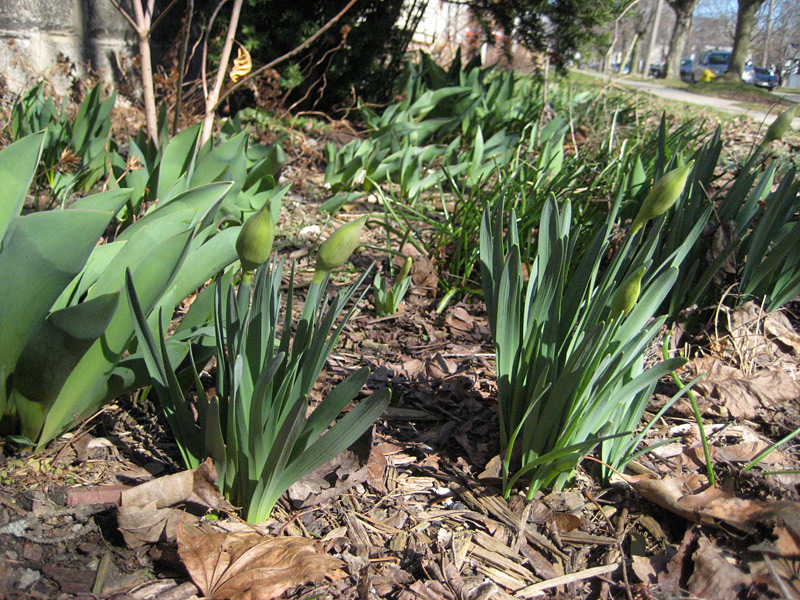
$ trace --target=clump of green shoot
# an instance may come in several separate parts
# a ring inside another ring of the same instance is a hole
[[[388,287],[386,282],[382,280],[380,273],[376,273],[373,282],[373,291],[376,313],[378,317],[394,315],[397,311],[408,290],[411,281],[410,274],[413,260],[407,256],[402,267],[393,286]]]

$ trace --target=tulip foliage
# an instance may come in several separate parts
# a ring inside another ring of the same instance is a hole
[[[131,189],[110,190],[75,200],[68,208],[24,214],[24,202],[42,152],[44,132],[26,136],[0,152],[0,177],[6,184],[0,198],[0,275],[8,288],[0,297],[0,373],[0,409],[7,431],[17,433],[17,420],[22,434],[40,447],[117,397],[147,384],[142,362],[133,345],[134,332],[125,297],[125,273],[128,268],[137,284],[144,314],[153,319],[160,311],[169,316],[177,305],[212,276],[235,260],[234,242],[238,227],[217,233],[210,224],[231,183],[213,183],[192,188],[155,207],[109,243],[99,244],[109,225],[131,196]],[[203,301],[192,312],[185,326],[210,317]],[[179,362],[183,358],[173,353],[173,360]]]

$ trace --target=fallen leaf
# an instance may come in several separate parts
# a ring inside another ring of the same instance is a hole
[[[696,597],[711,600],[727,598],[736,598],[750,586],[751,582],[749,576],[728,561],[708,538],[701,536],[698,542],[698,547],[692,557],[694,565],[694,570],[687,583],[689,591]]]
[[[683,588],[683,576],[685,563],[690,562],[691,549],[696,541],[698,527],[692,526],[685,531],[684,536],[679,547],[667,564],[666,569],[657,573],[659,585],[664,592],[676,591]]]
[[[718,491],[714,488],[709,488],[707,478],[694,473],[685,476],[677,477],[669,476],[659,479],[649,474],[645,474],[634,476],[625,476],[624,479],[643,497],[661,507],[692,521],[698,521],[697,505],[702,505],[703,495],[699,501],[691,502],[689,497],[697,494],[705,490],[709,497],[717,497]]]
[[[197,519],[181,508],[190,505],[200,506],[206,510],[219,510],[234,511],[235,507],[222,497],[216,485],[217,472],[210,458],[197,468],[179,473],[161,477],[135,487],[127,489],[121,493],[118,508],[118,525],[126,542],[132,549],[147,543],[163,542],[175,539],[178,524],[181,519]]]
[[[761,369],[749,375],[744,374],[741,370],[725,365],[722,361],[711,356],[704,356],[693,359],[688,366],[690,371],[696,374],[705,373],[702,379],[695,384],[694,391],[714,399],[728,410],[734,418],[750,419],[756,417],[758,407],[771,407],[776,404],[795,399],[800,396],[800,384],[793,380],[789,373],[782,369],[772,368]]]
[[[764,313],[761,307],[754,302],[750,301],[729,312],[729,333],[739,351],[745,355],[757,351],[759,355],[759,360],[780,361],[786,354],[794,356],[800,355],[800,337],[792,326],[789,320],[783,312],[777,311],[770,313]]]
[[[752,551],[761,551],[763,559],[759,561],[753,561],[750,568],[754,582],[768,586],[776,595],[786,597],[794,593],[794,598],[800,598],[800,534],[796,531],[797,527],[793,522],[796,508],[791,511],[787,510],[781,511],[784,516],[789,516],[793,528],[780,518],[773,530],[774,542],[766,540],[748,549]],[[785,590],[791,590],[790,594],[785,594]]]
[[[755,561],[750,565],[753,583],[766,585],[777,597],[788,598],[795,600],[800,598],[800,561],[796,558],[778,556],[772,557],[765,553],[762,561]]]
[[[373,439],[373,429],[371,428],[346,450],[297,481],[288,489],[287,493],[295,508],[305,508],[317,505],[339,496],[352,487],[367,480],[368,475],[367,466]]]
[[[344,566],[341,561],[320,551],[318,542],[302,537],[266,537],[254,532],[238,533],[206,532],[196,527],[186,527],[181,523],[177,530],[178,551],[193,581],[206,597],[218,600],[270,600],[278,597],[288,589],[312,581],[319,580],[331,571]]]
[[[653,585],[658,583],[659,574],[665,572],[669,561],[668,557],[661,555],[646,557],[644,556],[632,555],[632,569],[641,582]]]
[[[758,500],[750,500],[738,498],[720,498],[699,509],[697,513],[707,522],[720,521],[736,527],[744,531],[753,531],[756,524],[770,512],[770,503]]]

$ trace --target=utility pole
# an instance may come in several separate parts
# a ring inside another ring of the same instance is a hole
[[[768,68],[768,51],[771,34],[772,24],[773,8],[774,0],[769,0],[768,11],[764,44],[763,52],[762,67]]]
[[[649,66],[651,62],[651,56],[653,52],[659,29],[664,0],[658,0],[657,3],[655,16],[653,22],[653,26],[648,45],[648,50],[645,59],[646,62],[645,67],[645,73],[649,73]]]

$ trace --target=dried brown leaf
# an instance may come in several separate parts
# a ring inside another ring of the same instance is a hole
[[[665,573],[669,560],[668,556],[659,555],[647,557],[637,555],[633,555],[632,560],[632,569],[641,582],[653,585],[658,583],[659,574]]]
[[[667,591],[681,590],[684,567],[686,563],[690,561],[691,548],[693,547],[697,537],[697,527],[690,527],[685,533],[680,545],[675,553],[670,559],[665,570],[657,573],[658,582],[662,590]]]
[[[182,507],[189,505],[199,506],[209,510],[223,510],[232,511],[236,509],[222,497],[216,485],[217,473],[212,461],[209,459],[197,468],[172,475],[161,477],[121,492],[118,510],[118,525],[128,545],[134,549],[144,544],[173,540],[176,534],[178,522],[182,519],[192,520],[192,516],[186,514]]]
[[[698,547],[693,556],[694,570],[688,581],[688,589],[696,597],[711,600],[726,598],[737,598],[751,585],[750,577],[733,564],[729,563],[711,541],[704,537],[699,538]]]
[[[331,571],[342,566],[341,561],[320,551],[318,543],[313,540],[299,537],[286,537],[268,538],[255,532],[239,533],[206,532],[196,527],[185,527],[181,524],[177,531],[178,551],[192,579],[205,596],[218,600],[269,600],[279,597],[287,589],[312,581],[319,580]]]
[[[720,498],[699,509],[700,514],[705,521],[717,520],[734,526],[745,531],[751,531],[756,523],[770,511],[769,503],[757,500],[749,500],[737,498]]]
[[[770,368],[762,369],[748,375],[733,367],[726,365],[720,360],[709,355],[694,359],[690,364],[690,370],[696,374],[705,373],[704,377],[695,385],[695,391],[705,396],[715,399],[735,417],[747,419],[754,418],[759,407],[767,407],[800,397],[800,386],[784,369]]]
[[[317,505],[339,496],[352,487],[367,480],[368,475],[367,466],[373,439],[373,431],[371,427],[353,444],[346,450],[297,481],[288,489],[287,493],[295,508],[305,508]]]
[[[696,513],[697,506],[689,501],[688,497],[697,494],[709,486],[706,477],[695,474],[678,477],[665,477],[659,480],[648,473],[636,476],[626,476],[625,480],[641,495],[648,500],[672,512],[692,521],[697,521],[698,517]],[[713,497],[717,495],[716,491],[706,492]]]

